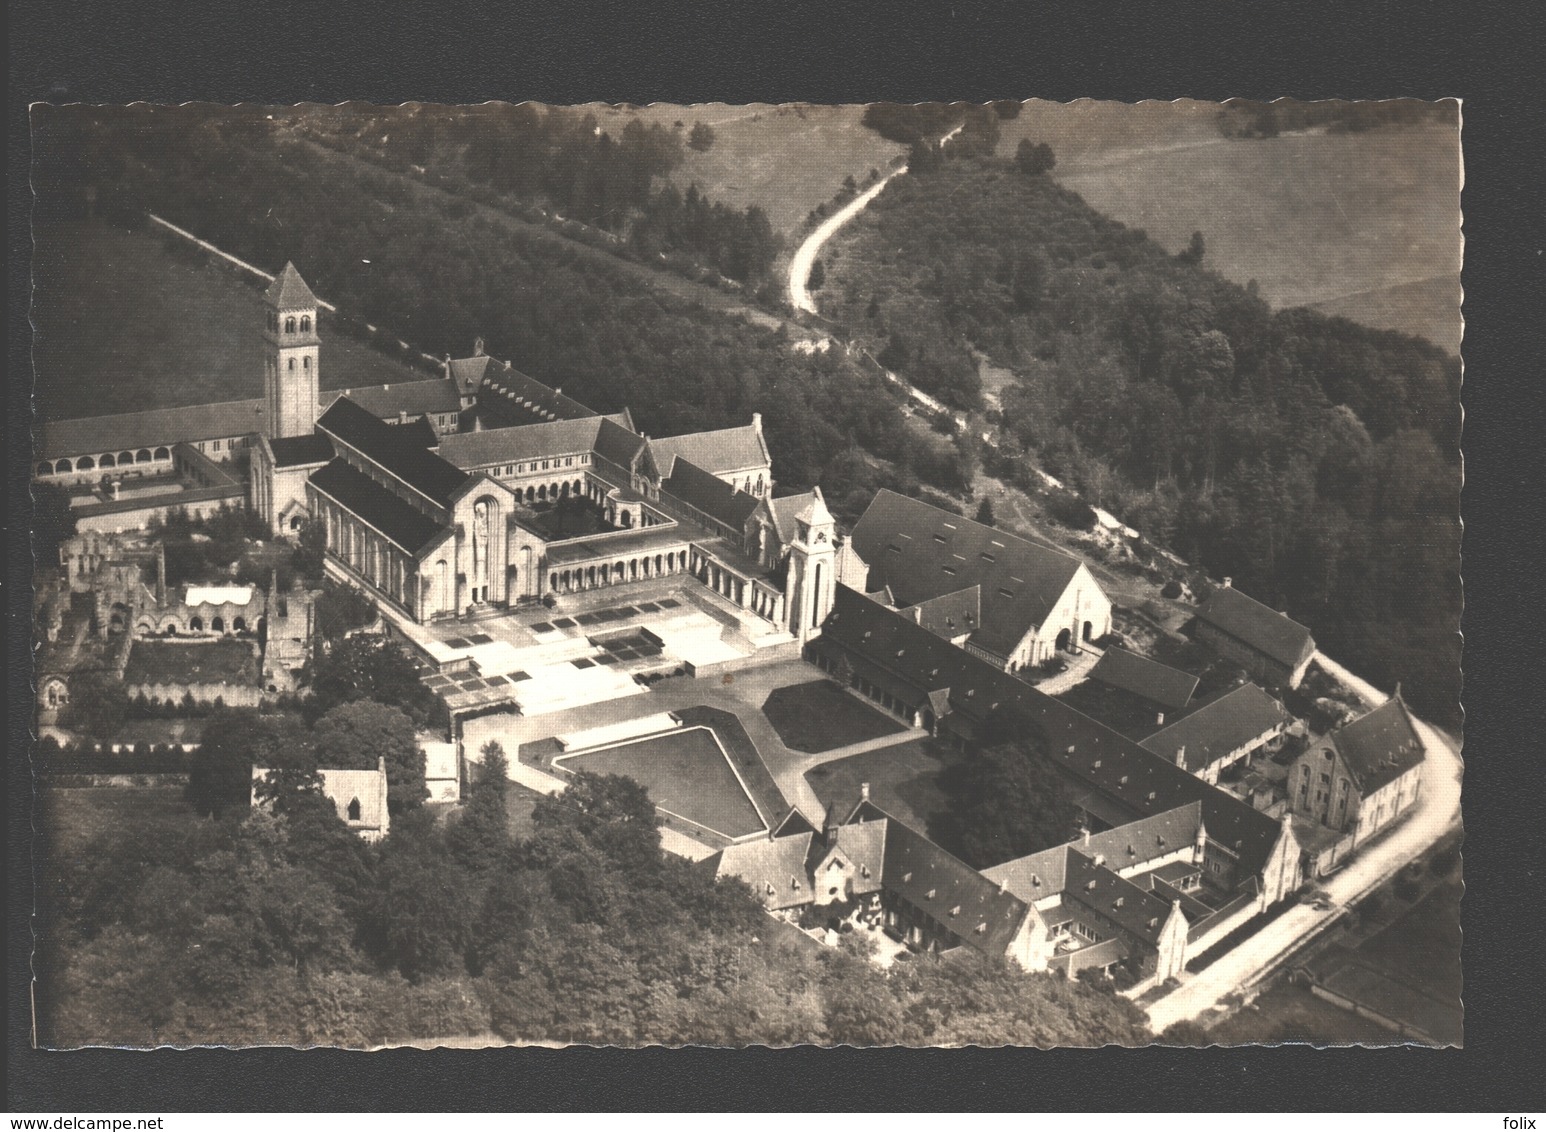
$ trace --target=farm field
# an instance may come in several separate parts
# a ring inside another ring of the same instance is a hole
[[[693,727],[563,759],[562,764],[568,771],[627,776],[648,790],[651,800],[660,808],[735,838],[765,828],[752,802],[736,778],[712,731],[704,727]]]
[[[41,419],[52,420],[262,397],[262,293],[256,282],[245,284],[226,268],[209,266],[169,249],[161,237],[96,222],[45,224],[35,228],[33,321],[37,408]],[[331,329],[331,316],[322,311],[321,386],[328,389],[424,379],[429,376]]]
[[[1095,208],[1147,233],[1172,253],[1185,247],[1193,231],[1203,232],[1207,248],[1206,264],[1238,284],[1256,279],[1262,297],[1275,307],[1308,305],[1373,326],[1418,334],[1453,352],[1459,349],[1459,167],[1454,133],[1437,124],[1388,127],[1361,134],[1301,133],[1260,141],[1200,137],[1196,118],[1184,115],[1171,124],[1158,117],[1150,145],[1065,155],[1053,141],[1059,160],[1054,176]],[[999,153],[1013,153],[1006,129]],[[1029,110],[1013,125],[1023,130]]]

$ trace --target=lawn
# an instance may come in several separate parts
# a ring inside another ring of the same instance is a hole
[[[147,830],[155,826],[185,827],[198,819],[184,804],[181,786],[156,786],[152,787],[44,788],[38,794],[44,840],[51,854],[63,859],[79,857],[99,838],[112,833]]]
[[[960,758],[929,737],[855,755],[816,767],[806,774],[806,781],[820,800],[846,807],[859,798],[862,784],[869,783],[871,799],[881,808],[916,830],[928,833],[932,822],[949,809],[949,803],[939,784],[940,774]]]
[[[1279,1042],[1307,1042],[1320,1045],[1377,1044],[1386,1045],[1400,1042],[1397,1035],[1372,1021],[1340,1008],[1314,995],[1306,984],[1291,984],[1281,977],[1250,1006],[1239,1009],[1207,1030],[1211,1041],[1227,1046]]]
[[[788,748],[808,753],[823,753],[856,743],[898,733],[906,729],[901,723],[866,705],[831,681],[821,680],[777,689],[769,695],[761,710]]]
[[[561,759],[558,765],[568,770],[625,776],[644,786],[657,807],[733,838],[766,828],[745,790],[740,785],[712,731],[705,727],[689,727],[670,733]]]
[[[262,397],[263,317],[261,282],[242,283],[229,269],[209,266],[168,250],[161,237],[85,222],[35,226],[34,298],[36,397],[40,417],[50,420]],[[331,315],[321,312],[320,387],[330,389],[424,379],[430,377],[330,329]]]
[[[1445,881],[1394,922],[1358,949],[1358,960],[1388,972],[1394,977],[1433,998],[1446,1003],[1459,1003],[1462,991],[1460,905],[1462,886],[1458,878]]]

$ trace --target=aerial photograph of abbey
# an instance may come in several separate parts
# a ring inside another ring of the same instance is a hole
[[[47,106],[33,107],[35,1035],[40,1046],[965,1045],[1461,1044],[1460,123],[1454,102],[1046,103],[907,105]]]

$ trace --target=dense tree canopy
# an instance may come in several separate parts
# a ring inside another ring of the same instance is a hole
[[[309,683],[312,695],[306,702],[309,714],[317,720],[339,706],[361,700],[393,705],[417,725],[423,725],[435,707],[434,698],[420,681],[416,668],[398,643],[378,634],[356,633],[320,647],[309,669]]]
[[[976,868],[985,868],[1067,841],[1075,829],[1078,813],[1061,778],[1038,746],[1023,740],[992,747],[954,766],[943,783],[952,805],[948,823],[949,832],[943,834],[954,852]]]
[[[422,804],[427,796],[425,784],[425,753],[418,743],[413,720],[396,706],[365,698],[337,705],[316,720],[311,737],[317,765],[331,769],[376,769],[379,759],[385,759],[389,790],[388,801],[393,815]]]

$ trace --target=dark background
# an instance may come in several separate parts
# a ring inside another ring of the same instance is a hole
[[[1027,3],[823,4],[767,0],[753,9],[686,3],[530,7],[507,0],[457,0],[431,5],[174,0],[160,7],[78,0],[16,0],[10,5],[8,533],[27,531],[29,453],[27,104],[32,101],[544,101],[807,101],[1341,97],[1462,97],[1465,182],[1466,638],[1465,1050],[1317,1050],[1313,1049],[1032,1051],[604,1050],[353,1053],[285,1050],[34,1053],[29,1047],[27,984],[29,881],[30,557],[24,536],[7,539],[8,787],[8,1109],[40,1111],[732,1109],[805,1111],[810,1121],[840,1109],[941,1110],[1540,1110],[1542,738],[1543,461],[1542,323],[1546,198],[1541,189],[1542,96],[1525,83],[1540,72],[1542,18],[1527,4],[1302,3],[1109,5],[1084,0],[1036,9]]]

